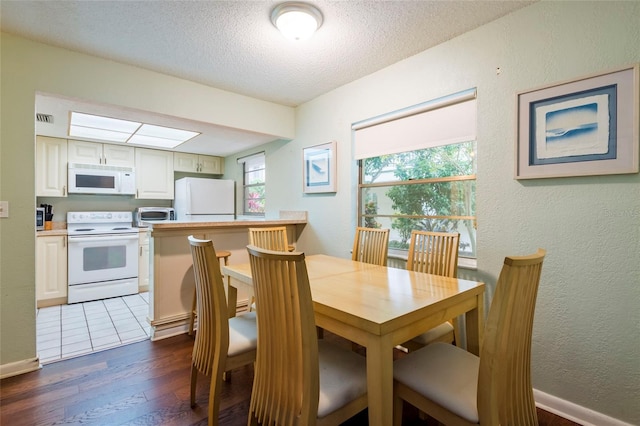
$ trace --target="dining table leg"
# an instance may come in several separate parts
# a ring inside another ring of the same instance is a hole
[[[465,313],[467,345],[467,350],[475,355],[479,355],[482,342],[484,326],[484,293],[481,293],[476,296],[476,308]]]
[[[378,336],[370,335],[366,346],[368,409],[369,425],[388,426],[392,425],[393,405],[393,347],[390,335]]]

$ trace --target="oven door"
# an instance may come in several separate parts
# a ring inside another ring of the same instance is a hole
[[[68,279],[69,285],[133,278],[138,276],[138,234],[133,232],[128,234],[113,234],[82,236],[68,236]]]

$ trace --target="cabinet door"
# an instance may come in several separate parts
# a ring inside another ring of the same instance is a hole
[[[103,144],[91,142],[75,140],[68,140],[68,161],[71,163],[94,164],[102,164],[103,154]]]
[[[149,241],[148,232],[143,232],[139,234],[139,263],[138,261],[139,269],[138,277],[139,287],[139,291],[144,292],[149,290],[149,274],[150,270]]]
[[[213,156],[199,155],[199,172],[203,173],[216,174],[223,174],[223,163],[221,157]]]
[[[135,151],[134,147],[124,145],[104,144],[103,147],[103,164],[118,166],[134,167],[135,163]]]
[[[173,160],[173,152],[159,150],[139,148],[135,148],[136,188],[136,198],[141,199],[174,199],[174,182],[173,175],[174,171]]]
[[[198,155],[194,154],[185,153],[179,152],[174,152],[174,171],[185,172],[198,172]]]
[[[67,292],[67,253],[66,236],[45,236],[41,237],[36,237],[36,294],[38,307],[66,304]]]
[[[36,140],[36,196],[63,197],[67,197],[67,140],[65,139],[38,136]]]

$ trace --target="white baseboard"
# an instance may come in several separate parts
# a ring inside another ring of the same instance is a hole
[[[188,333],[189,328],[188,324],[178,322],[178,323],[169,324],[165,324],[151,327],[151,334],[150,341],[156,341],[179,335]]]
[[[577,423],[584,426],[634,426],[630,424],[589,409],[540,391],[533,389],[534,397],[537,407]]]
[[[6,364],[0,365],[0,379],[3,379],[37,370],[41,368],[41,365],[37,357]]]

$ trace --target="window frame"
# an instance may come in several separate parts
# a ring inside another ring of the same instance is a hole
[[[396,218],[419,219],[447,219],[455,221],[466,220],[472,221],[474,229],[477,229],[477,215],[470,216],[458,215],[418,215],[396,214],[368,214],[364,212],[363,205],[363,191],[370,188],[392,187],[410,185],[418,185],[449,182],[469,181],[473,181],[477,182],[477,174],[440,177],[435,178],[415,179],[400,181],[391,181],[368,183],[364,183],[364,162],[367,158],[358,160],[358,178],[356,208],[357,210],[357,220],[358,226],[365,226],[365,222],[367,218],[387,218],[391,220]],[[464,252],[459,252],[459,266],[475,270],[477,258],[477,251],[474,257],[470,257]],[[407,252],[402,249],[390,247],[388,251],[390,256],[397,258],[406,260]],[[477,141],[473,141],[476,145],[477,149]]]
[[[248,203],[247,194],[250,189],[262,187],[263,189],[263,195],[260,199],[266,204],[266,157],[263,151],[262,153],[258,153],[239,159],[238,162],[242,163],[242,206],[243,215],[248,216],[253,216],[264,217],[265,215],[264,206],[262,212],[252,212],[247,210]],[[248,174],[253,173],[262,170],[264,174],[263,182],[248,184],[247,179]],[[253,164],[258,159],[262,159],[262,169],[247,170],[247,164]]]
[[[424,185],[456,182],[473,181],[471,189],[473,197],[472,202],[474,207],[477,199],[477,159],[472,157],[473,167],[472,174],[411,179],[365,183],[365,161],[383,156],[413,152],[462,143],[473,143],[472,155],[477,155],[477,90],[473,88],[360,121],[352,124],[354,147],[354,158],[357,162],[358,169],[356,207],[358,226],[365,226],[366,222],[372,223],[371,219],[380,218],[390,222],[390,228],[394,219],[415,219],[435,220],[442,219],[460,223],[468,230],[471,241],[471,249],[460,252],[458,266],[473,269],[477,267],[477,214],[475,210],[457,212],[474,215],[442,215],[436,211],[429,215],[421,214],[396,214],[393,209],[385,214],[377,214],[377,210],[365,211],[369,199],[365,200],[367,190],[374,188],[392,188],[405,185]],[[389,257],[406,259],[407,253],[400,247],[396,248],[390,247]],[[402,234],[401,240],[404,246],[406,235]],[[385,191],[384,197],[392,201]]]

